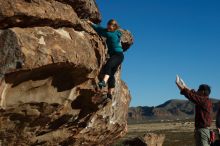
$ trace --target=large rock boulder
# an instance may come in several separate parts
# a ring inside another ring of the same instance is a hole
[[[97,74],[104,60],[104,50],[105,48],[100,40],[97,36],[93,37],[84,31],[77,31],[72,28],[64,28],[54,29],[50,27],[36,27],[32,28],[12,28],[4,30],[0,30],[1,48],[0,53],[1,66],[0,71],[6,73],[7,73],[6,68],[9,68],[10,72],[17,67],[20,62],[20,67],[23,71],[29,69],[33,69],[42,67],[47,65],[60,63],[71,64],[73,69],[80,68],[81,73],[84,73],[81,71],[85,70],[84,72],[88,73],[93,72],[97,72],[93,75],[93,79]],[[85,79],[88,75],[81,74]],[[79,76],[75,78],[81,78]],[[96,45],[94,44],[96,41]]]
[[[86,146],[109,145],[126,133],[127,125],[127,113],[131,97],[128,88],[121,79],[119,70],[116,76],[117,79],[116,90],[113,96],[113,100],[103,102],[103,96],[97,92],[97,84],[100,72],[106,60],[106,46],[102,38],[83,20],[83,16],[79,16],[80,12],[76,10],[77,7],[81,8],[82,4],[78,4],[70,5],[70,3],[52,0],[17,0],[13,1],[5,0],[0,0],[0,84],[0,141],[2,145],[17,145],[22,146],[37,145],[52,146],[61,145]],[[87,9],[92,9],[90,14],[92,19],[96,16],[92,14],[94,7],[98,10],[93,0],[86,0],[91,3],[91,7],[87,6]]]
[[[125,52],[127,50],[133,45],[134,41],[133,36],[130,31],[122,29],[119,30],[122,32],[121,43],[122,43],[122,47],[124,50]]]
[[[165,135],[159,134],[161,135],[159,135],[152,133],[148,133],[140,137],[137,137],[130,139],[125,140],[123,143],[125,146],[162,146],[164,142],[165,138]]]
[[[79,18],[83,19],[87,19],[93,21],[95,23],[100,23],[101,21],[101,15],[98,8],[96,3],[95,0],[56,0],[67,4],[68,4],[72,6],[79,17]]]
[[[68,26],[73,26],[78,24],[79,23],[79,19],[77,15],[71,6],[62,3],[57,1],[51,0],[12,0],[0,0],[0,28],[19,27],[23,27],[44,26],[51,26],[55,27]]]
[[[165,135],[161,134],[157,135],[159,134],[150,133],[148,133],[144,135],[143,138],[145,142],[147,145],[148,146],[162,146],[164,142],[165,138]]]
[[[141,137],[136,137],[134,138],[125,140],[124,142],[123,140],[123,145],[126,146],[147,146],[145,142],[143,141]]]

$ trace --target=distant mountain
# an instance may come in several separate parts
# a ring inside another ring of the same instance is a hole
[[[182,100],[172,99],[174,100],[170,100],[162,104],[155,107],[143,106],[135,107],[131,107],[129,108],[128,117],[129,121],[134,121],[153,120],[167,120],[186,119],[190,119],[194,117],[194,105],[190,102],[187,100]],[[216,113],[218,108],[218,103],[220,100],[214,99],[212,99],[213,105],[213,115],[214,117]]]

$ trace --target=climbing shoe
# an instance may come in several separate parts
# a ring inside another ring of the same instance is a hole
[[[102,81],[98,83],[99,88],[101,89],[105,87],[106,87],[106,83],[103,81]]]

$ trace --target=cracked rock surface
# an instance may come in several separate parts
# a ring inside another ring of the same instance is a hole
[[[84,19],[89,19],[97,23],[101,21],[101,15],[94,0],[0,0],[0,142],[5,146],[10,146],[14,145],[23,146],[83,146],[106,146],[110,145],[117,139],[121,137],[126,133],[127,125],[127,113],[131,97],[127,86],[121,79],[119,70],[116,75],[116,90],[113,96],[113,100],[106,103],[102,103],[102,95],[97,92],[97,83],[99,79],[101,70],[106,60],[106,46],[104,40],[86,23]],[[130,33],[125,30],[122,42],[129,46],[133,43],[133,39]]]

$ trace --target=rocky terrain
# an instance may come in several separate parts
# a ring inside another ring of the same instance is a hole
[[[194,135],[194,120],[180,120],[176,121],[162,121],[164,122],[158,121],[146,121],[142,123],[137,123],[129,124],[128,127],[128,132],[125,137],[122,138],[116,142],[114,146],[157,146],[162,144],[164,146],[195,146]],[[216,133],[216,139],[219,139],[214,121],[213,120],[211,127]],[[165,140],[164,138],[165,135]]]
[[[157,134],[159,135],[152,133],[146,133],[148,134],[143,134],[145,135],[137,137],[130,139],[124,140],[123,143],[122,141],[123,145],[128,146],[162,146],[164,142],[165,138],[165,135],[159,134],[161,135]]]
[[[104,41],[92,28],[85,20],[90,20],[96,23],[101,22],[101,15],[94,0],[0,0],[0,109],[0,141],[2,145],[37,146],[35,145],[52,146],[60,145],[65,146],[95,146],[102,145],[106,146],[110,145],[117,139],[125,135],[127,127],[127,113],[131,97],[127,86],[120,78],[120,71],[116,74],[117,82],[117,86],[112,101],[105,103],[100,102],[102,97],[97,92],[97,83],[99,79],[101,70],[106,60],[106,46]],[[131,34],[127,31],[122,30],[124,34],[122,40],[123,46],[129,47],[133,42]]]
[[[154,107],[150,107],[146,106],[142,107],[133,107],[129,108],[129,112],[128,115],[129,121],[135,121],[154,120],[165,120],[190,119],[194,117],[194,105],[190,102],[186,100],[170,100],[158,106]],[[218,109],[218,104],[219,100],[213,99],[212,98],[213,106],[213,116],[214,118]]]

